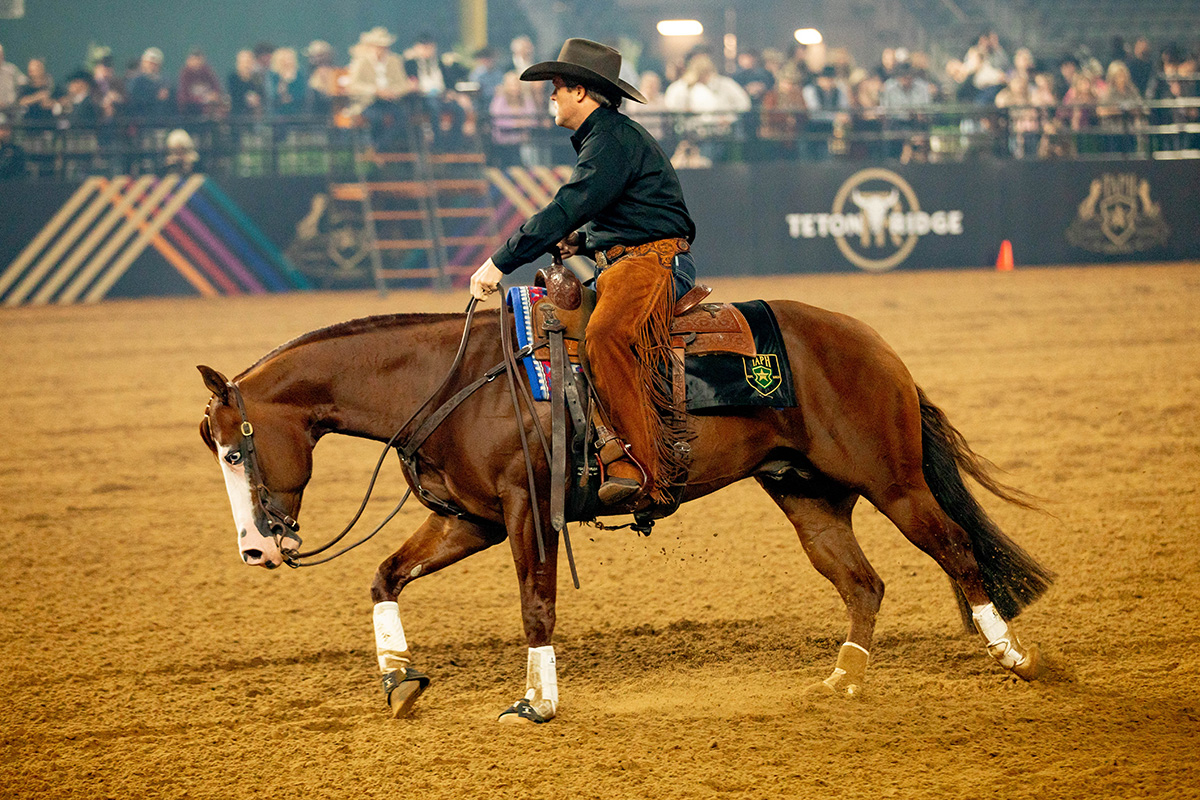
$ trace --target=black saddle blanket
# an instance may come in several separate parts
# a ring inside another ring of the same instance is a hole
[[[764,300],[732,304],[745,316],[753,334],[757,355],[752,357],[723,353],[685,356],[687,408],[690,413],[739,406],[763,406],[777,408],[791,408],[797,405],[789,361],[779,326],[771,308]]]

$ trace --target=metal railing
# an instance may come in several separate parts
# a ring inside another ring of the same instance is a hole
[[[831,113],[773,108],[741,113],[684,114],[625,109],[657,137],[678,166],[696,168],[718,163],[782,160],[915,161],[960,161],[976,158],[1165,159],[1200,158],[1200,97],[1148,102],[1133,108],[1106,107],[1102,104],[996,107],[969,105],[938,105],[900,109],[860,109]],[[5,155],[15,151],[0,138],[0,180],[77,180],[91,175],[156,174],[169,170],[167,136],[180,127],[191,135],[199,159],[191,168],[221,177],[323,176],[338,180],[356,177],[355,145],[370,129],[335,125],[325,116],[306,117],[204,120],[190,118],[129,119],[95,125],[71,125],[67,119],[11,122],[8,137],[19,152],[14,161]],[[505,118],[499,126],[485,114],[471,120],[471,131],[435,129],[434,150],[484,150],[491,166],[548,166],[574,162],[575,155],[565,134],[543,115],[523,119]]]

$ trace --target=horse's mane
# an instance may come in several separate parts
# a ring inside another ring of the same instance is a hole
[[[460,315],[427,313],[378,315],[346,321],[305,333],[275,348],[232,379],[237,382],[251,372],[285,352],[308,344],[370,332],[440,321]]]

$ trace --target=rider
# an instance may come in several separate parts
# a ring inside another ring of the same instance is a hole
[[[600,488],[600,500],[609,505],[631,503],[647,491],[655,502],[669,502],[668,489],[681,468],[672,433],[663,422],[671,407],[671,390],[665,383],[671,353],[669,331],[675,300],[694,286],[695,270],[689,249],[695,233],[675,170],[659,144],[642,126],[618,112],[623,98],[646,103],[638,90],[619,78],[622,57],[616,49],[575,37],[565,42],[557,60],[532,65],[520,77],[526,81],[552,80],[556,124],[574,131],[570,139],[578,155],[576,168],[549,205],[525,222],[471,277],[471,294],[481,300],[496,290],[502,276],[536,259],[555,245],[562,256],[587,255],[596,259],[598,302],[588,324],[586,340],[594,387],[624,441],[604,426],[596,433],[606,477]]]

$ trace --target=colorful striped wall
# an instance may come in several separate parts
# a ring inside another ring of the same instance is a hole
[[[201,175],[186,177],[90,177],[82,183],[0,275],[0,303],[6,306],[89,303],[103,301],[145,252],[153,251],[197,293],[204,296],[255,294],[309,289],[309,282],[285,259],[279,250],[213,181]]]

